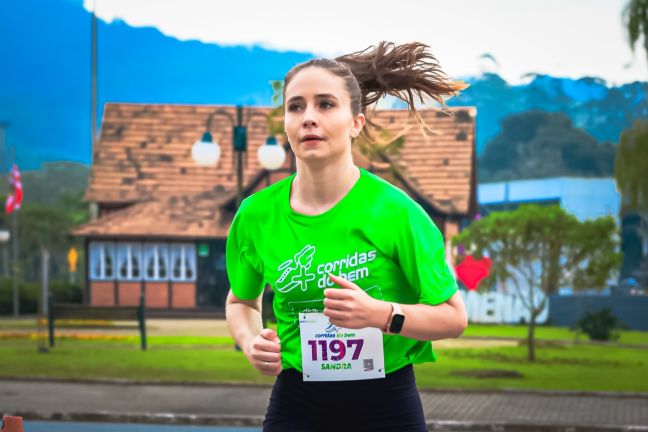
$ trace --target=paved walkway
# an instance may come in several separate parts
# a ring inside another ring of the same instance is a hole
[[[120,383],[77,383],[49,381],[0,379],[0,413],[19,414],[32,419],[49,419],[150,422],[231,425],[235,426],[260,425],[267,404],[271,388],[258,386],[202,385],[171,385]],[[549,392],[537,393],[519,391],[493,392],[423,391],[421,395],[430,430],[547,431],[622,430],[648,431],[648,395],[627,395],[623,396]]]

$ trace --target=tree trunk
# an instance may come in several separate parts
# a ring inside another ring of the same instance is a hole
[[[528,331],[527,346],[528,344],[528,362],[535,362],[535,340],[534,336],[535,330],[535,325],[536,313],[532,310],[530,315],[530,319]]]

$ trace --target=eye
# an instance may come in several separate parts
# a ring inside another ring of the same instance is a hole
[[[300,109],[301,108],[299,104],[289,104],[287,108],[288,111],[290,112],[294,112]]]
[[[327,101],[324,101],[320,102],[320,107],[325,109],[329,109],[335,107],[335,106],[336,105],[331,102]]]

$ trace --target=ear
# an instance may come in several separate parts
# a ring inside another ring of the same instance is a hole
[[[356,137],[361,131],[365,124],[366,123],[366,119],[364,114],[363,113],[359,113],[354,119],[354,125],[352,131],[352,136]]]

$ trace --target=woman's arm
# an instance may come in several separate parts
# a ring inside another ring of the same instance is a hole
[[[419,340],[436,340],[450,338],[456,338],[460,336],[468,325],[467,315],[463,301],[460,293],[458,290],[452,297],[445,302],[438,305],[431,306],[423,304],[409,305],[401,305],[405,319],[400,335]],[[391,315],[392,308],[390,303],[387,303],[387,316],[383,325],[383,329]]]
[[[280,348],[280,341],[275,331],[271,329],[263,329],[261,310],[262,304],[262,295],[253,300],[245,300],[237,298],[230,290],[226,302],[226,318],[229,330],[236,343],[240,346],[251,364],[262,373],[268,375],[277,375],[282,371]]]
[[[392,311],[391,303],[375,299],[371,297],[354,283],[330,274],[331,279],[343,289],[334,288],[325,290],[324,313],[333,324],[348,328],[376,327],[383,330],[389,321]],[[467,316],[461,293],[457,292],[445,302],[438,305],[415,304],[411,305],[401,304],[405,319],[400,335],[419,340],[435,340],[459,337],[467,326]]]

